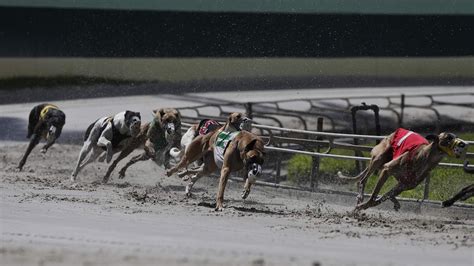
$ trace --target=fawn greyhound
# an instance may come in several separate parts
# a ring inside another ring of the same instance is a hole
[[[197,136],[186,149],[185,153],[181,161],[173,168],[166,172],[169,177],[181,168],[185,167],[194,161],[202,158],[204,163],[200,169],[186,171],[181,175],[193,174],[190,182],[186,187],[186,194],[189,195],[192,187],[198,179],[205,175],[213,172],[220,168],[220,179],[216,202],[216,210],[223,210],[224,191],[230,173],[236,171],[246,168],[244,190],[241,197],[245,199],[249,195],[251,186],[261,174],[264,154],[264,144],[260,137],[248,131],[240,131],[249,120],[247,117],[240,113],[232,113],[223,127],[209,134]]]

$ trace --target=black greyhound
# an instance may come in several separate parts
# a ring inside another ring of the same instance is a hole
[[[31,138],[30,142],[26,151],[18,165],[18,169],[21,171],[29,155],[35,146],[40,142],[41,138],[45,138],[46,143],[41,150],[42,153],[46,153],[47,149],[52,146],[61,134],[66,118],[65,114],[57,106],[50,104],[41,104],[33,107],[29,115],[27,138]]]

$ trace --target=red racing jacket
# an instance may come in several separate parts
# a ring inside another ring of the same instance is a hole
[[[429,144],[429,142],[422,136],[412,131],[407,130],[403,128],[398,128],[395,132],[394,136],[391,142],[391,146],[393,151],[393,155],[392,158],[395,159],[404,153],[409,151],[409,156],[407,164],[406,175],[407,180],[413,180],[416,176],[416,175],[412,168],[413,151],[422,145]]]

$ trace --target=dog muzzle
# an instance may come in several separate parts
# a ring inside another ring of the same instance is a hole
[[[53,140],[55,138],[57,129],[55,126],[50,126],[49,130],[48,128],[48,132],[46,138],[46,139],[51,140]]]
[[[241,131],[243,130],[250,131],[251,129],[252,120],[246,117],[245,116],[242,120],[242,121],[239,126],[239,130]]]
[[[258,163],[253,163],[248,173],[248,178],[249,182],[253,184],[254,183],[256,182],[257,178],[258,177],[260,176],[262,172],[262,168],[261,165],[257,164]]]
[[[449,146],[439,146],[439,148],[443,151],[448,154],[448,156],[459,158],[463,155],[467,148],[467,143],[461,139],[460,138],[456,138]]]
[[[130,132],[132,137],[134,137],[138,135],[140,131],[141,121],[139,120],[132,122],[130,126]]]
[[[172,123],[168,123],[165,125],[165,129],[168,134],[173,134],[175,131],[175,125]]]

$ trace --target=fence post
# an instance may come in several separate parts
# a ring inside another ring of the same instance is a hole
[[[379,107],[376,105],[371,105],[372,109],[373,108],[375,119],[375,127],[376,133],[379,137],[381,134],[381,129],[379,115]],[[380,140],[376,140],[376,144],[379,144],[380,142]]]
[[[357,134],[357,127],[356,114],[359,108],[358,108],[355,106],[351,108],[352,117],[353,129],[353,133],[356,134]],[[364,167],[360,161],[356,160],[355,163],[356,168],[357,172],[361,172]],[[358,145],[359,144],[359,140],[356,138],[355,137],[353,141],[354,145]],[[356,151],[354,152],[356,156],[363,156],[361,152],[360,151]]]
[[[404,115],[405,101],[405,94],[401,94],[401,100],[400,109],[401,107],[400,116],[399,127],[403,127],[403,119]]]
[[[320,159],[320,157],[312,157],[312,165],[310,177],[310,183],[311,191],[314,191],[314,188],[317,188],[318,186]],[[320,117],[317,120],[317,131],[322,133],[323,129],[323,119],[324,118]],[[316,150],[319,154],[320,150],[320,146],[319,143],[316,147]],[[321,140],[321,136],[317,136],[316,140]]]
[[[245,104],[246,113],[248,118],[253,119],[253,115],[252,104],[253,103],[249,102]]]

